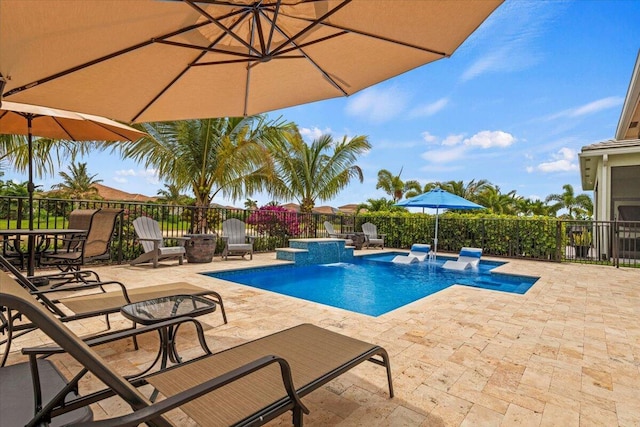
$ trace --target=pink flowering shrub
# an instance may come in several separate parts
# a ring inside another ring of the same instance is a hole
[[[299,234],[299,224],[297,214],[289,211],[285,208],[281,206],[263,206],[257,210],[253,211],[247,220],[247,223],[255,226],[258,233],[262,235],[286,237],[284,236],[295,236]]]

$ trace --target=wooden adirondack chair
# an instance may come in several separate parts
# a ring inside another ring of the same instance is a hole
[[[245,223],[237,219],[233,218],[225,220],[222,224],[222,238],[224,242],[224,248],[222,254],[223,259],[227,259],[229,255],[241,255],[243,259],[246,254],[250,254],[250,259],[252,259],[253,249],[253,242],[255,238],[251,236],[246,236],[246,228]]]
[[[162,234],[158,222],[148,217],[139,217],[132,222],[138,239],[144,249],[144,253],[132,261],[131,265],[148,262],[152,262],[154,268],[157,268],[159,261],[167,259],[178,259],[179,264],[182,265],[185,257],[186,252],[184,244],[189,238],[179,237],[172,237],[171,239],[182,243],[178,246],[165,246],[166,239]]]

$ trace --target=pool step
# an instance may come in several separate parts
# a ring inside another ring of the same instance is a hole
[[[314,239],[291,239],[289,242],[290,247],[286,248],[276,248],[276,259],[295,262],[296,265],[326,264],[350,260],[353,258],[353,252],[355,248],[352,246],[345,246],[345,239],[334,239],[316,238]]]

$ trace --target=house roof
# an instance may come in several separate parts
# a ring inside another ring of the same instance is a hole
[[[102,184],[97,183],[92,185],[98,190],[99,196],[106,200],[124,201],[135,202],[152,202],[157,200],[157,197],[151,197],[136,193],[129,193],[121,190],[106,186]]]
[[[627,140],[640,139],[640,51],[639,51],[628,89],[616,132],[615,140]]]
[[[581,178],[583,190],[593,190],[595,185],[595,180],[597,173],[597,160],[605,155],[620,155],[636,153],[640,153],[640,139],[632,140],[610,140],[597,143],[582,147],[581,153],[579,155]]]
[[[583,190],[593,190],[595,185],[597,158],[611,154],[617,155],[631,153],[640,153],[640,51],[639,51],[629,85],[616,131],[615,139],[600,142],[582,147],[581,153],[579,155],[582,186]]]

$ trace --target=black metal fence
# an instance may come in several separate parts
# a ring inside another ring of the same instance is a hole
[[[620,221],[571,221],[552,218],[487,218],[452,216],[439,217],[438,251],[457,253],[462,246],[481,247],[486,255],[560,262],[571,262],[640,267],[640,222]],[[241,209],[206,208],[207,232],[221,236],[221,223],[228,218],[238,218],[248,224],[247,233],[256,237],[254,251],[271,251],[278,247],[287,247],[289,238],[314,238],[327,236],[323,221],[330,221],[337,233],[359,232],[364,221],[375,223],[379,233],[384,233],[387,247],[408,248],[414,243],[432,243],[435,232],[435,216],[422,214],[391,214],[369,213],[354,215],[301,214],[293,212],[245,210]],[[135,239],[132,221],[139,216],[148,216],[158,221],[166,237],[177,237],[195,231],[197,207],[127,202],[53,199],[34,199],[34,228],[63,228],[67,226],[68,214],[74,209],[83,208],[115,207],[124,209],[112,248],[112,259],[117,262],[132,259],[141,253],[141,249]],[[27,228],[28,199],[20,197],[0,197],[0,229]],[[218,244],[218,253],[223,245]]]

